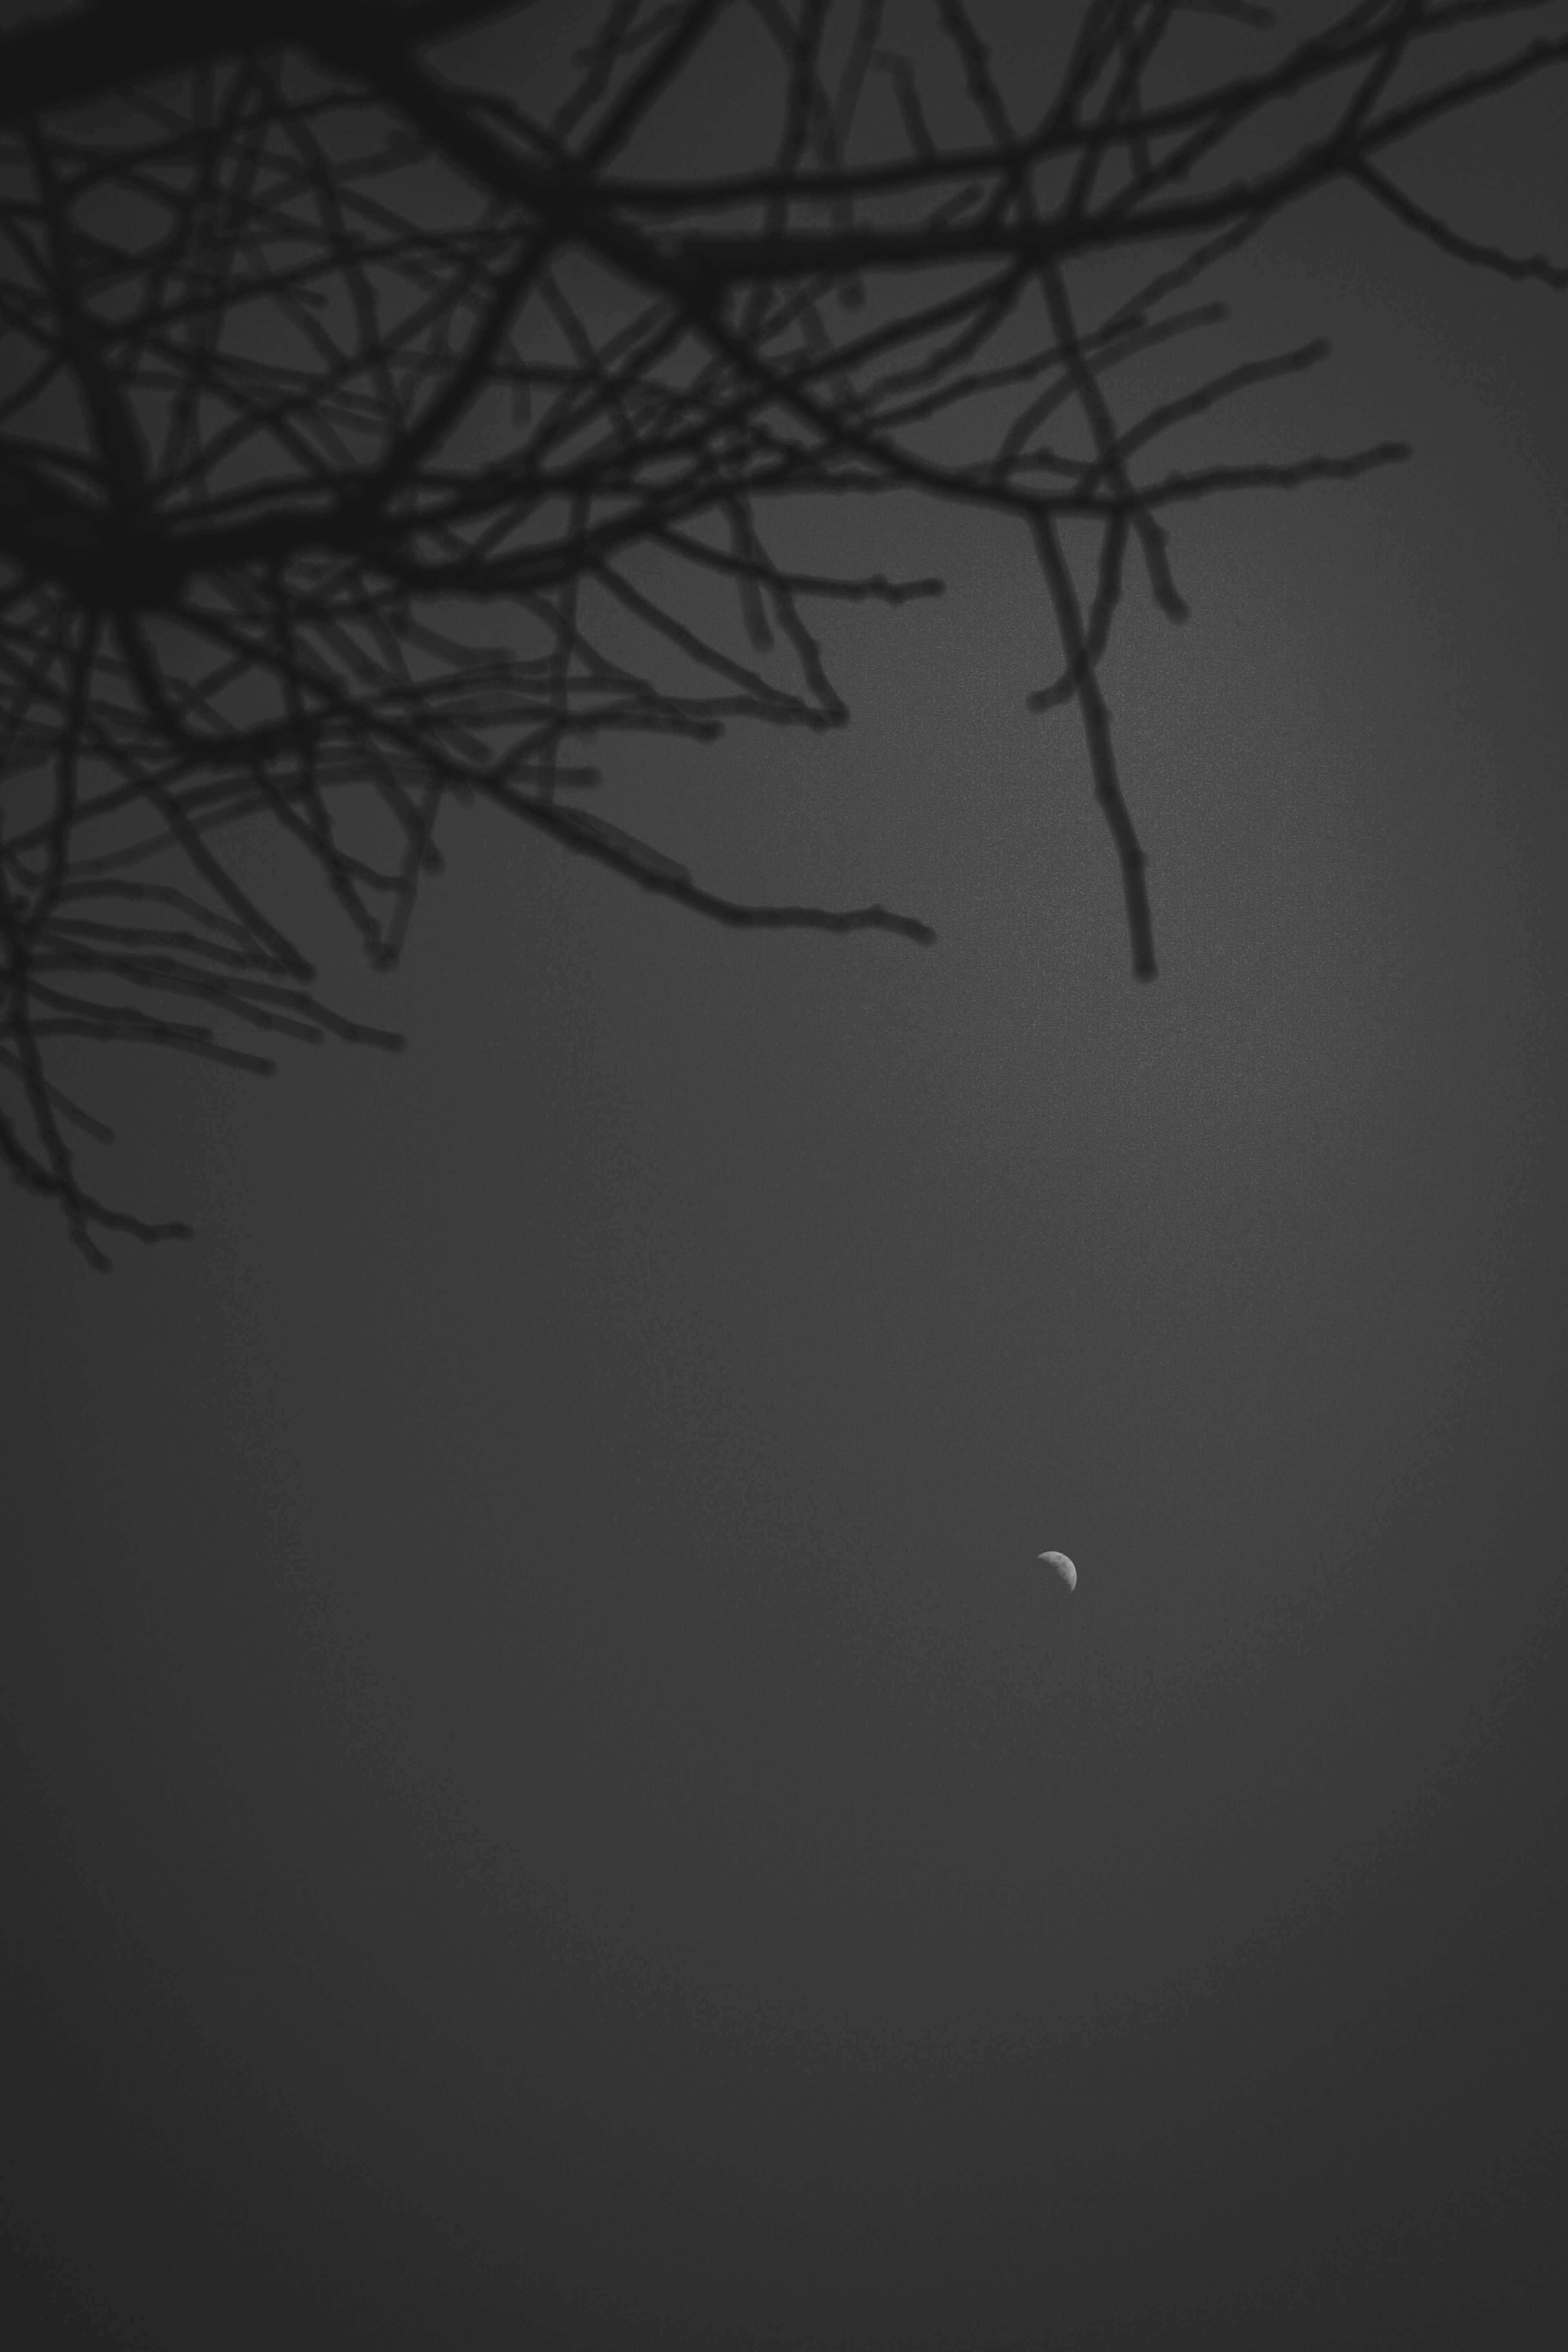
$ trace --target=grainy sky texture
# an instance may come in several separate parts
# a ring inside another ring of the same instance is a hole
[[[149,1061],[110,1075],[113,1197],[198,1231],[95,1277],[20,1192],[0,1202],[5,1565],[0,1593],[10,2016],[4,2127],[27,2170],[8,2271],[42,2301],[30,2345],[704,2348],[1544,2344],[1560,2302],[1563,2094],[1568,950],[1563,931],[1568,299],[1465,273],[1345,194],[1285,222],[1228,280],[1247,349],[1332,336],[1328,366],[1257,399],[1229,433],[1267,455],[1408,436],[1414,462],[1359,481],[1194,507],[1174,533],[1185,628],[1130,605],[1105,683],[1150,870],[1162,974],[1139,987],[1074,715],[1025,710],[1053,656],[1043,589],[1018,535],[940,509],[828,510],[799,528],[822,561],[944,573],[944,600],[833,616],[827,638],[850,729],[623,750],[601,804],[736,895],[884,902],[928,917],[939,943],[723,932],[477,813],[455,813],[399,974],[373,982],[317,927],[340,1001],[410,1035],[405,1056],[301,1050],[269,1084]],[[1568,256],[1562,78],[1428,142],[1422,186],[1476,234]],[[1036,1558],[1050,1545],[1079,1563],[1074,1596]]]

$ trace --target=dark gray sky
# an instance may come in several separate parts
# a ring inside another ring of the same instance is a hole
[[[1137,988],[1073,718],[1024,710],[1051,656],[1042,588],[1010,537],[933,511],[827,517],[825,556],[946,573],[945,601],[840,617],[830,638],[851,730],[626,753],[611,806],[736,893],[903,906],[936,922],[940,943],[722,933],[478,815],[455,816],[399,977],[339,991],[411,1035],[409,1055],[298,1054],[270,1085],[150,1064],[111,1081],[116,1198],[195,1221],[199,1237],[91,1276],[20,1193],[0,1209],[7,1562],[0,1597],[12,1965],[7,2125],[29,2167],[14,2273],[48,2296],[35,2343],[622,2347],[1104,2345],[1548,2342],[1563,2183],[1563,1898],[1568,954],[1563,929],[1568,317],[1561,298],[1466,276],[1346,198],[1282,227],[1231,281],[1249,349],[1332,334],[1331,365],[1249,411],[1246,432],[1276,455],[1406,435],[1416,462],[1360,482],[1193,509],[1175,537],[1186,629],[1131,612],[1106,682],[1151,872],[1163,974]],[[1568,254],[1559,83],[1428,149],[1427,180],[1477,232]],[[1075,1596],[1035,1562],[1048,1545],[1077,1559]]]

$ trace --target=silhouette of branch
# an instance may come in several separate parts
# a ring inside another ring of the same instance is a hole
[[[82,1179],[76,1152],[110,1136],[53,1072],[57,1042],[145,1043],[261,1072],[246,1034],[398,1044],[322,1004],[313,965],[240,863],[245,840],[268,827],[306,856],[374,967],[400,955],[449,801],[483,801],[626,882],[724,925],[933,936],[915,914],[737,901],[582,803],[603,746],[657,734],[702,744],[741,719],[821,731],[848,720],[811,606],[847,600],[896,607],[941,585],[779,559],[773,514],[809,499],[918,494],[1003,518],[1030,535],[1055,627],[1061,667],[1030,707],[1074,706],[1123,881],[1134,972],[1156,969],[1145,866],[1102,681],[1134,554],[1158,610],[1183,618],[1169,533],[1177,509],[1226,491],[1344,480],[1407,455],[1402,443],[1145,471],[1151,449],[1327,355],[1322,341],[1204,372],[1126,413],[1134,362],[1171,363],[1227,307],[1187,298],[1292,205],[1344,184],[1457,261],[1561,289],[1568,267],[1486,244],[1406,195],[1389,163],[1423,129],[1568,63],[1563,0],[1354,0],[1294,35],[1250,0],[1087,0],[1054,88],[1007,96],[967,0],[935,0],[904,48],[888,48],[883,0],[601,0],[564,76],[476,86],[442,45],[485,24],[559,15],[563,0],[105,0],[0,37],[0,1152],[20,1184],[55,1202],[87,1260],[106,1265],[102,1236],[183,1234],[110,1207]],[[683,89],[707,87],[720,44],[758,128],[756,168],[719,172],[664,127]],[[1207,62],[1223,34],[1242,68],[1216,79]]]

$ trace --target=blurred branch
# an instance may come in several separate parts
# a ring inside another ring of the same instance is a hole
[[[1179,621],[1168,514],[1222,490],[1344,479],[1406,455],[1403,445],[1145,470],[1152,446],[1325,356],[1322,341],[1204,373],[1129,414],[1115,397],[1143,365],[1226,318],[1223,303],[1178,304],[1291,205],[1344,184],[1456,260],[1561,289],[1568,268],[1488,245],[1403,192],[1390,162],[1424,128],[1568,62],[1562,0],[1356,0],[1293,37],[1246,0],[1087,0],[1059,80],[1023,121],[965,0],[939,0],[890,47],[888,0],[604,0],[548,99],[463,82],[438,45],[485,22],[560,20],[564,0],[105,0],[0,39],[0,1152],[21,1184],[56,1202],[93,1265],[106,1235],[183,1233],[110,1208],[79,1175],[77,1139],[108,1140],[54,1069],[62,1041],[153,1044],[252,1070],[272,1066],[235,1032],[396,1044],[322,1005],[311,964],[243,875],[244,842],[268,826],[308,857],[375,966],[400,953],[449,799],[487,801],[554,845],[723,924],[932,936],[912,914],[740,902],[697,883],[683,862],[580,807],[594,744],[653,733],[707,742],[738,719],[821,731],[847,719],[810,608],[831,598],[898,604],[940,587],[783,561],[773,511],[808,498],[915,493],[977,509],[1028,533],[1061,660],[1033,707],[1075,706],[1123,879],[1134,971],[1155,971],[1151,904],[1102,679],[1134,552],[1156,607]],[[670,112],[707,75],[746,89],[758,168],[709,173]],[[1245,68],[1216,79],[1204,64],[1223,37]]]

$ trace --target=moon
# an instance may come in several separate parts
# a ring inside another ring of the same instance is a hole
[[[1040,1559],[1055,1570],[1070,1591],[1075,1590],[1077,1581],[1077,1571],[1073,1561],[1064,1553],[1055,1550],[1048,1550],[1039,1555]]]

